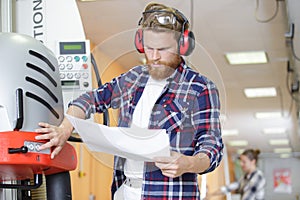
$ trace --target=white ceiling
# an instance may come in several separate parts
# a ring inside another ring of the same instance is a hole
[[[287,43],[284,36],[288,29],[287,10],[284,1],[278,1],[278,12],[273,20],[263,23],[258,20],[266,20],[272,17],[276,10],[276,0],[261,1],[249,0],[171,0],[157,0],[157,1],[176,8],[183,12],[190,20],[196,39],[196,48],[192,55],[186,58],[200,72],[212,79],[219,87],[222,106],[222,114],[227,117],[222,124],[223,129],[238,129],[239,136],[223,136],[226,144],[230,141],[244,139],[249,142],[249,146],[237,148],[227,145],[227,149],[234,152],[241,148],[258,148],[266,155],[274,156],[273,151],[274,147],[270,146],[268,140],[272,138],[282,139],[289,138],[289,145],[275,147],[291,147],[294,153],[300,151],[299,133],[296,112],[296,103],[292,100],[287,88],[287,78],[292,77],[287,72],[287,61],[290,56]],[[141,56],[136,52],[133,43],[133,37],[143,10],[149,1],[137,0],[99,0],[95,2],[77,2],[87,38],[107,55],[124,66],[130,67],[140,63]],[[263,50],[268,53],[269,64],[239,66],[230,66],[224,57],[224,52],[247,51]],[[276,87],[278,95],[274,97],[253,99],[247,99],[242,91],[246,87],[268,87],[271,86]],[[269,111],[280,111],[284,118],[278,119],[259,120],[254,118],[255,112],[266,112]],[[262,135],[262,128],[283,127],[287,129],[287,135]],[[299,3],[293,3],[299,7]]]

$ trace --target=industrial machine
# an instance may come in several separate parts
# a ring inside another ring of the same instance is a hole
[[[76,1],[72,0],[39,0],[35,1],[27,0],[1,0],[1,26],[0,65],[3,70],[0,82],[0,95],[7,98],[0,98],[0,113],[1,117],[0,128],[0,199],[18,200],[37,199],[59,200],[72,199],[71,192],[71,185],[69,171],[75,169],[77,161],[75,152],[72,146],[67,144],[63,150],[54,160],[50,159],[50,149],[46,151],[39,151],[38,147],[42,142],[34,139],[37,122],[44,121],[56,125],[60,123],[69,101],[77,97],[83,92],[92,88],[92,65],[94,67],[98,85],[101,85],[99,73],[94,59],[90,51],[90,42],[86,39],[80,15],[77,6]],[[68,141],[81,142],[80,138],[70,137]],[[108,125],[108,113],[104,113],[104,124]]]
[[[31,199],[31,190],[39,187],[43,181],[42,176],[45,175],[47,190],[47,199],[51,200],[68,199],[72,199],[70,180],[68,172],[76,168],[77,160],[75,150],[72,145],[67,144],[59,155],[53,159],[50,159],[51,149],[40,151],[39,146],[47,141],[38,141],[34,139],[37,134],[34,130],[38,127],[38,122],[44,121],[55,125],[59,125],[63,118],[64,110],[60,77],[56,55],[38,40],[26,35],[14,33],[0,33],[0,64],[2,71],[0,81],[0,91],[1,95],[0,104],[0,113],[1,117],[0,128],[0,187],[2,194],[2,199],[16,199],[20,200]],[[15,190],[14,195],[9,194],[8,198],[4,190]]]

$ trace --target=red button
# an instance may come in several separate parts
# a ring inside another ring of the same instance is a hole
[[[85,70],[86,69],[88,68],[88,64],[82,64],[82,66]]]

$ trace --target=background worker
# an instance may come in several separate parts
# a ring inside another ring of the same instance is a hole
[[[213,199],[212,197],[216,196],[217,195],[224,195],[229,192],[235,192],[241,195],[241,200],[264,200],[265,191],[264,190],[265,185],[266,181],[262,172],[262,171],[257,168],[258,155],[260,154],[260,150],[247,149],[239,157],[242,170],[244,174],[240,179],[238,182],[235,182],[230,184],[226,186],[221,187],[220,189],[208,195],[206,199]]]

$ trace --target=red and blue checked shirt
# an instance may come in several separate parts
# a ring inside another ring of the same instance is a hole
[[[192,156],[201,152],[206,154],[210,159],[210,167],[204,173],[213,171],[219,164],[223,155],[223,145],[219,118],[220,110],[220,105],[218,91],[216,85],[205,77],[196,72],[187,66],[183,61],[172,75],[168,78],[168,82],[154,106],[151,114],[148,129],[165,129],[170,138],[170,150],[179,152],[185,155]],[[69,104],[78,106],[84,110],[87,118],[93,113],[97,112],[101,113],[110,108],[115,109],[119,109],[118,126],[123,127],[131,127],[133,113],[146,85],[149,75],[146,66],[136,66],[125,73],[115,78],[110,82],[93,91],[84,94]],[[162,175],[161,170],[155,166],[153,162],[145,162],[144,170],[144,174],[141,199],[153,200],[176,199],[187,200],[200,199],[200,194],[197,182],[197,174],[193,173],[187,173],[175,178],[170,178]],[[124,167],[125,159],[115,156],[114,161],[114,176],[112,186],[112,198],[115,191],[119,188],[126,178],[124,174]]]

